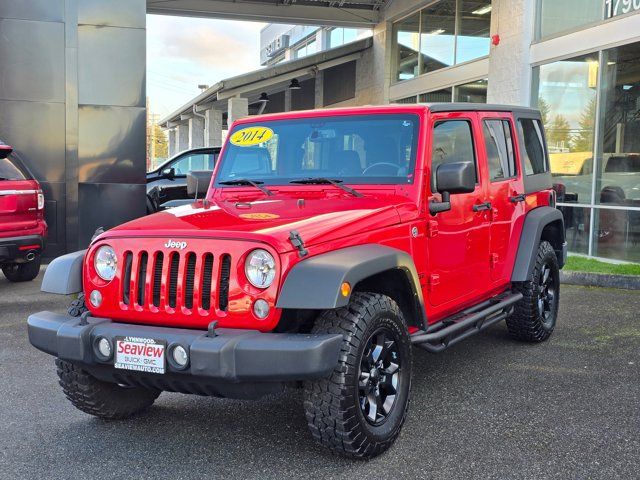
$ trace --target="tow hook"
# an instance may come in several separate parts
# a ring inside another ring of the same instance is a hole
[[[301,236],[296,230],[292,230],[290,233],[289,239],[293,247],[297,249],[301,258],[306,256],[308,253],[304,246],[304,242]]]

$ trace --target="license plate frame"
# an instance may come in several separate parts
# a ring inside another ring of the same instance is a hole
[[[145,337],[129,336],[118,336],[114,338],[115,347],[114,360],[114,368],[124,370],[163,375],[166,371],[166,361],[167,341]]]

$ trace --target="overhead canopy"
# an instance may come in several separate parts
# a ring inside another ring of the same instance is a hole
[[[359,27],[371,27],[379,22],[379,11],[386,0],[231,0],[147,0],[147,13],[180,16],[193,16],[198,17],[221,18],[233,20],[250,20],[274,23],[285,23],[305,25],[325,25]]]
[[[248,98],[250,102],[256,101],[262,92],[270,94],[286,89],[290,81],[294,78],[301,82],[314,76],[320,71],[359,59],[365,49],[372,47],[372,38],[367,38],[332,49],[327,50],[295,60],[280,63],[272,66],[220,81],[160,121],[159,124],[165,127],[172,127],[192,116],[194,108],[198,113],[208,109],[218,109],[226,112],[228,99],[233,97],[240,96]]]

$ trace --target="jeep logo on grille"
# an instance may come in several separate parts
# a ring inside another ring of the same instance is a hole
[[[185,249],[187,246],[187,242],[178,242],[170,239],[164,244],[165,248],[175,248],[181,250]]]

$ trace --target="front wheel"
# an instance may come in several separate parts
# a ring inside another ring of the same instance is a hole
[[[315,439],[324,446],[339,454],[357,458],[372,458],[386,451],[393,443],[399,434],[407,413],[411,383],[412,354],[410,337],[401,311],[392,299],[384,295],[369,293],[354,293],[348,306],[340,309],[326,311],[319,317],[313,329],[313,333],[339,333],[343,335],[343,342],[337,365],[328,378],[305,382],[304,405],[309,428]]]
[[[556,254],[550,243],[543,240],[539,245],[534,269],[528,281],[515,284],[515,289],[523,294],[523,298],[516,304],[514,312],[506,321],[507,327],[511,336],[517,339],[532,342],[540,342],[549,338],[555,328],[559,305],[560,292],[559,267]]]

